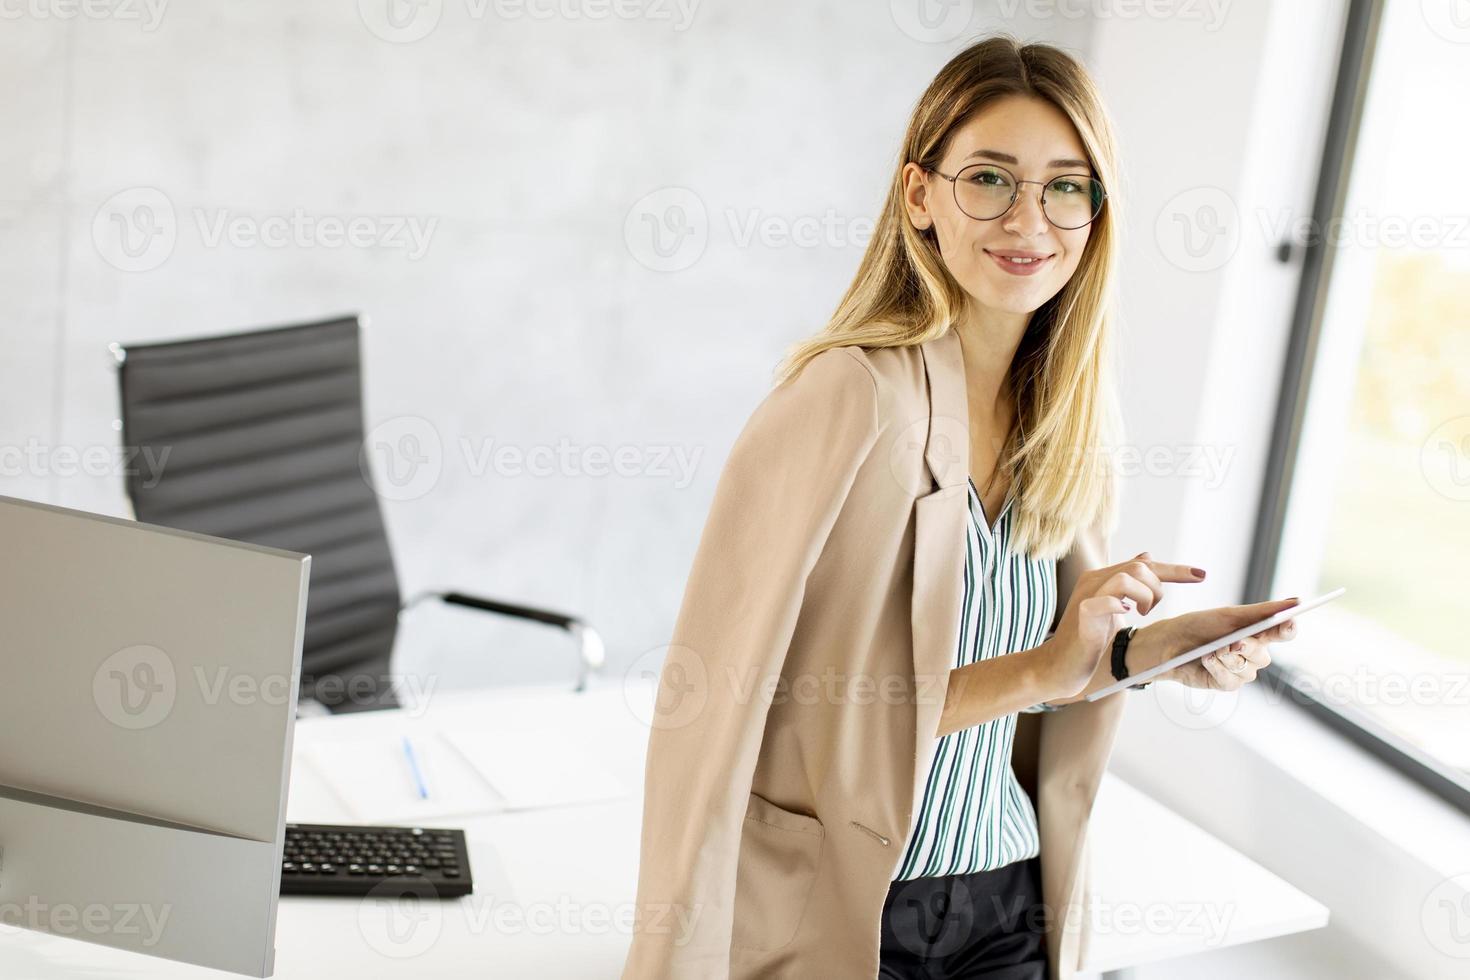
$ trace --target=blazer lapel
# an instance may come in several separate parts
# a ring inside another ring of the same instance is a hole
[[[925,462],[940,488],[966,484],[969,476],[969,457],[968,400],[960,342],[954,330],[950,329],[942,335],[920,344],[920,349],[928,385],[930,405],[929,428],[925,451]]]
[[[953,330],[919,345],[929,391],[929,416],[924,461],[938,488],[916,500],[912,599],[913,667],[916,685],[915,812],[923,797],[923,782],[929,770],[950,671],[953,667],[963,595],[963,569],[965,557],[965,525],[968,518],[969,439],[967,397],[959,339]]]

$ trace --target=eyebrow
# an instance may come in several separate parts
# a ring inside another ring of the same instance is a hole
[[[977,157],[982,157],[1018,166],[1019,160],[1013,155],[990,149],[979,149],[966,156],[966,160]],[[1066,167],[1078,167],[1085,168],[1090,172],[1092,168],[1088,162],[1084,160],[1068,158],[1050,160],[1046,167],[1052,169]]]

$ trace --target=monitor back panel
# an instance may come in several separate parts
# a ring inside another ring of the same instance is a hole
[[[172,904],[171,936],[143,949],[139,938],[117,930],[85,939],[255,975],[269,969],[310,557],[0,496],[0,746],[0,911],[29,898],[73,904],[106,900]]]

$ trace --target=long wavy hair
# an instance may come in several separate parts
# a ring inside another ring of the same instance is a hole
[[[1014,493],[1012,548],[1041,557],[1062,557],[1081,528],[1099,525],[1110,533],[1117,521],[1118,489],[1112,453],[1124,435],[1113,373],[1113,279],[1120,238],[1117,158],[1112,128],[1095,84],[1079,62],[1056,47],[993,34],[965,48],[944,66],[921,97],[910,118],[887,198],[855,277],[827,324],[818,334],[791,347],[777,369],[777,386],[791,380],[811,358],[828,348],[853,345],[874,348],[917,345],[943,335],[963,315],[970,298],[945,267],[934,230],[913,227],[904,206],[903,167],[909,162],[937,169],[956,130],[995,99],[1017,94],[1049,100],[1069,117],[1109,198],[1093,224],[1077,269],[1062,289],[1033,313],[1010,368],[1011,389],[1017,398],[1016,415],[990,482],[1008,473]]]

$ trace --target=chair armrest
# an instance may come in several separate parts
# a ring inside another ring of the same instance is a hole
[[[589,677],[605,665],[605,648],[599,633],[588,624],[574,616],[550,610],[479,597],[456,591],[429,590],[418,594],[406,601],[400,608],[400,614],[427,599],[437,599],[444,603],[517,618],[526,619],[563,629],[579,642],[580,659],[577,683],[574,690],[579,692],[586,690]]]

